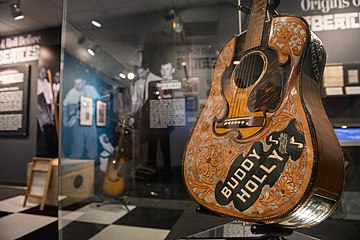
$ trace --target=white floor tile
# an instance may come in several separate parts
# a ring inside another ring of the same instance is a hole
[[[169,234],[170,230],[166,230],[149,228],[134,227],[130,226],[116,225],[110,225],[90,239],[93,240],[105,240],[114,239],[114,236],[116,236],[116,239],[137,240],[160,240],[165,239],[168,234]]]
[[[73,221],[77,219],[84,214],[83,212],[75,211],[65,211],[61,210],[60,212],[59,210],[59,230],[61,229]]]
[[[93,203],[77,210],[76,212],[79,212],[84,213],[76,219],[76,221],[80,221],[87,222],[103,224],[111,224],[118,219],[122,217],[128,213],[126,209],[122,205],[118,204],[109,204],[97,207],[97,203]],[[129,205],[128,206],[129,209],[132,210],[136,207],[135,206]]]
[[[23,208],[24,197],[23,195],[19,195],[19,196],[14,197],[4,200],[0,201],[0,211],[7,212],[15,213],[26,210],[33,207],[34,207],[40,204],[36,204],[27,202],[26,206],[24,207]]]
[[[6,240],[15,239],[30,233],[57,220],[57,218],[53,217],[44,216],[31,214],[18,213],[14,213],[1,218],[0,219],[0,240]]]

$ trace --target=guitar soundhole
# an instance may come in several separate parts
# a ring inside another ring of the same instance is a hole
[[[239,63],[235,67],[232,74],[232,78],[235,85],[239,88],[247,88],[251,86],[261,79],[265,72],[267,61],[266,56],[262,52],[258,51],[254,51],[245,55],[245,56],[241,58]]]

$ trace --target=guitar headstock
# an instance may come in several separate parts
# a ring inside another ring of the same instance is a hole
[[[125,115],[127,116],[122,116],[117,123],[116,129],[115,130],[116,132],[120,132],[120,133],[124,131],[124,129],[126,129],[130,126],[132,126],[134,120],[131,116]]]
[[[125,128],[129,125],[130,120],[130,116],[125,116],[121,119],[120,126],[120,127]]]

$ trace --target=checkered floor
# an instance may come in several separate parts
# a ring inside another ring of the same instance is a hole
[[[171,229],[184,211],[171,209],[140,207],[129,205],[127,210],[122,204],[108,204],[100,205],[96,203],[91,203],[73,206],[58,212],[57,207],[46,206],[43,211],[39,211],[39,206],[35,204],[27,203],[26,207],[21,207],[25,196],[20,195],[0,201],[0,240],[21,239],[58,239],[58,229],[60,229],[61,239],[75,239],[79,240],[84,239],[112,239],[115,235],[117,239],[123,239],[132,240],[139,239],[155,240],[166,239]]]
[[[100,205],[94,202],[87,202],[71,205],[59,211],[57,207],[45,206],[44,210],[40,212],[38,204],[27,203],[23,208],[24,195],[7,191],[0,191],[0,240],[24,239],[33,240],[38,239],[55,240],[59,239],[66,240],[98,239],[151,240],[168,240],[179,239],[189,236],[196,236],[196,238],[208,239],[214,237],[239,235],[241,228],[238,223],[234,225],[229,219],[198,214],[194,210],[197,205],[191,201],[178,201],[143,198],[131,198],[127,209],[122,204],[108,204]],[[310,229],[303,229],[285,239],[291,240],[318,239],[336,240],[341,239],[360,239],[360,222],[357,214],[359,209],[358,203],[355,207],[344,207],[352,214],[344,217],[342,211],[315,227]],[[344,200],[350,197],[357,204],[353,193],[345,194]],[[348,205],[352,202],[348,200]]]

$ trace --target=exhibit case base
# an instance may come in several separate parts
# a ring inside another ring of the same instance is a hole
[[[182,238],[182,240],[195,239],[210,239],[214,240],[219,239],[223,240],[228,239],[261,240],[317,240],[317,238],[310,236],[294,231],[285,228],[283,233],[281,229],[278,235],[275,230],[274,232],[271,226],[255,225],[243,222],[234,221],[214,228],[209,229],[205,231],[197,233],[193,235]],[[263,234],[255,234],[253,229],[259,226],[269,230],[269,234],[261,233]]]

